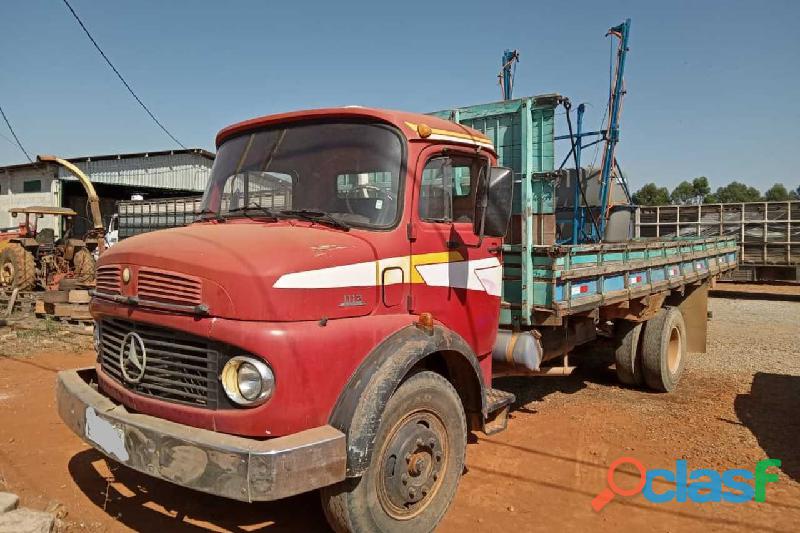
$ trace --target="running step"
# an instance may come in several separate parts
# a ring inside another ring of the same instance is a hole
[[[490,435],[497,433],[506,429],[511,404],[515,401],[515,396],[511,393],[497,389],[489,389],[486,394],[487,416],[483,425],[483,430],[485,434]]]

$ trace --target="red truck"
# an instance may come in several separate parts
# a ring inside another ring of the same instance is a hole
[[[217,136],[218,151],[198,221],[188,226],[139,235],[114,246],[100,258],[91,310],[95,320],[96,366],[58,374],[59,415],[75,433],[116,462],[185,487],[243,501],[273,500],[320,488],[325,513],[333,529],[344,531],[430,531],[441,520],[454,496],[463,469],[468,431],[501,431],[514,396],[492,388],[493,349],[497,363],[529,373],[545,370],[543,363],[595,338],[611,319],[621,321],[618,364],[623,380],[669,391],[680,376],[687,348],[705,342],[705,280],[735,265],[735,245],[723,240],[632,243],[568,247],[547,244],[525,247],[531,217],[512,215],[514,172],[498,165],[495,143],[482,132],[455,122],[420,114],[353,107],[287,113],[254,119],[225,128]],[[544,283],[549,303],[538,304],[511,295],[529,261],[538,261],[534,283]],[[557,101],[527,99],[512,111],[530,118],[532,110],[552,109]],[[607,277],[606,293],[599,293],[595,277]],[[601,265],[576,260],[592,252]],[[508,226],[522,234],[503,241]],[[646,353],[636,351],[641,333]],[[622,289],[611,289],[618,275]],[[520,309],[533,309],[521,320]]]

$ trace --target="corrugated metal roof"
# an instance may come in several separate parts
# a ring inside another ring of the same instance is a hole
[[[214,155],[202,149],[187,149],[110,155],[88,156],[67,159],[86,173],[94,183],[140,187],[184,190],[202,192],[205,188],[213,161]],[[44,163],[33,163],[0,167],[0,173],[33,168],[45,168]],[[58,167],[58,178],[69,181],[76,179],[64,168]]]

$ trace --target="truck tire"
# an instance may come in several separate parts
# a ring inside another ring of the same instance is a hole
[[[453,386],[441,375],[428,371],[422,371],[413,375],[401,384],[389,400],[383,413],[369,467],[362,477],[350,479],[336,485],[322,489],[321,496],[326,516],[331,527],[338,532],[415,532],[432,531],[443,517],[455,494],[463,468],[466,446],[466,418],[460,398]]]
[[[660,310],[657,315],[645,323],[642,344],[642,365],[644,379],[648,387],[656,391],[669,392],[673,390],[679,381],[685,365],[686,357],[686,328],[681,311],[675,307],[667,307]]]
[[[74,276],[78,283],[85,284],[94,282],[95,278],[95,261],[91,253],[85,248],[81,248],[75,252],[73,259]]]
[[[616,325],[617,329],[616,333],[615,366],[616,372],[619,382],[625,385],[636,387],[642,386],[644,382],[641,357],[640,343],[643,326],[641,322],[637,323],[626,321],[621,321]]]
[[[17,288],[22,291],[32,290],[35,286],[36,276],[35,261],[33,255],[23,247],[16,243],[10,243],[0,254],[0,286],[12,288]]]

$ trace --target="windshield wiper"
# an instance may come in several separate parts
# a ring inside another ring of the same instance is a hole
[[[192,223],[206,220],[211,219],[221,221],[219,220],[224,220],[216,211],[209,209],[204,209],[196,213],[197,217]]]
[[[240,213],[249,218],[253,218],[247,213],[254,211],[261,211],[263,215],[271,219],[277,220],[277,215],[267,208],[254,203],[248,205],[227,210],[227,214],[236,213]]]
[[[279,214],[303,219],[315,222],[325,223],[334,227],[345,230],[349,230],[350,226],[343,222],[335,218],[327,212],[304,209],[299,209],[295,210],[281,210]]]

